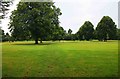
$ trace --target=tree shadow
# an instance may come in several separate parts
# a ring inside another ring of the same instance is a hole
[[[51,45],[56,43],[37,43],[39,44],[31,43],[15,43],[11,45]]]

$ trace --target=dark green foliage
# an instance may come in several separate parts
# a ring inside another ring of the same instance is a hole
[[[113,40],[111,39],[116,39],[116,26],[114,21],[113,23],[113,20],[108,16],[104,16],[98,24],[96,30],[97,33],[97,37],[99,41],[104,41],[102,40],[107,41],[107,39]]]
[[[72,34],[72,30],[70,29],[69,28],[68,33],[66,33],[65,39],[68,40],[72,40],[73,36]]]
[[[85,40],[90,41],[88,40],[93,39],[94,35],[94,28],[92,27],[94,27],[92,23],[88,21],[86,21],[80,28],[78,32],[77,32],[79,40]]]
[[[0,28],[0,42],[4,42],[12,40],[11,39],[10,35],[7,33],[6,34],[3,32],[5,31]]]
[[[71,33],[72,35],[72,30],[70,28],[68,31],[69,36]]]
[[[2,36],[3,34],[1,33],[4,33],[2,29],[0,27],[0,43],[2,40]]]
[[[71,34],[71,40],[75,41],[76,39],[77,41],[76,35],[77,34]]]
[[[117,29],[117,39],[120,40],[120,29]]]
[[[10,25],[9,29],[11,29],[11,32],[15,38],[24,38],[22,37],[27,38],[32,37],[35,41],[36,44],[38,44],[38,40],[40,40],[42,44],[42,39],[43,40],[44,40],[51,36],[55,31],[57,26],[58,27],[59,27],[59,23],[58,16],[61,15],[60,9],[55,7],[53,2],[44,2],[40,3],[32,2],[33,3],[27,2],[20,2],[18,6],[17,10],[12,13]]]
[[[67,34],[65,31],[65,34],[63,38],[65,39],[63,40],[75,40],[73,41],[77,40],[77,38],[76,34],[72,34],[72,30],[70,29],[69,29]]]
[[[58,40],[59,40],[59,41],[64,39],[65,33],[65,29],[64,31],[63,27],[56,27],[53,33],[52,38],[53,41]]]

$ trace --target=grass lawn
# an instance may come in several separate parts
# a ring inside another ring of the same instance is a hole
[[[34,41],[29,41],[31,42],[22,42],[6,43],[8,42],[1,44],[3,45],[2,50],[2,59],[3,71],[2,73],[3,77],[116,77],[118,73],[118,41],[99,42],[97,41],[79,41],[73,42],[75,41],[63,42],[43,42],[43,44],[35,45],[34,46]]]

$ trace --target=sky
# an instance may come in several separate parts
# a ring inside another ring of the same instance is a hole
[[[61,10],[62,14],[63,15],[59,16],[60,26],[61,26],[67,31],[68,29],[72,29],[74,34],[75,33],[79,30],[79,29],[84,23],[86,21],[90,21],[94,25],[94,29],[96,27],[98,23],[102,18],[104,16],[110,16],[116,24],[118,27],[118,1],[120,0],[99,0],[101,1],[95,0],[54,0],[56,7],[59,7]],[[7,18],[2,21],[2,27],[5,31],[6,32],[10,31],[6,28],[10,27],[8,25],[9,20]],[[9,8],[12,10],[10,10],[8,15],[6,16],[10,16],[11,12],[12,11],[14,10],[16,5],[18,2],[18,0],[17,0],[14,5]]]

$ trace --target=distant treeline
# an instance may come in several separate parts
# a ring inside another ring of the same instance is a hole
[[[103,16],[103,17],[100,21],[95,29],[94,28],[93,24],[89,21],[87,21],[77,30],[79,31],[74,34],[73,34],[71,29],[67,30],[69,31],[64,30],[64,28],[59,25],[59,16],[62,15],[60,8],[57,8],[54,4],[54,2],[50,2],[34,3],[24,2],[20,2],[18,5],[17,10],[15,10],[13,11],[11,16],[10,17],[10,25],[9,29],[10,29],[11,34],[10,36],[7,32],[6,35],[2,29],[1,32],[2,32],[0,36],[2,37],[2,41],[20,41],[27,40],[27,41],[31,40],[35,40],[35,44],[39,44],[38,43],[39,40],[42,44],[42,41],[47,41],[51,40],[55,41],[60,40],[58,41],[65,40],[87,40],[87,41],[95,39],[100,41],[115,40],[119,40],[120,38],[120,29],[118,29],[111,17],[107,16]]]
[[[72,41],[78,40],[82,41],[83,40],[88,40],[86,41],[95,40],[103,41],[112,40],[120,40],[120,29],[116,28],[116,26],[113,21],[113,25],[110,26],[110,25],[111,24],[106,22],[110,22],[108,20],[105,22],[106,24],[102,24],[101,22],[105,23],[104,22],[105,21],[103,21],[106,17],[110,19],[112,22],[112,19],[110,17],[106,16],[105,15],[97,26],[95,30],[94,27],[90,21],[86,21],[80,28],[77,33],[73,34],[72,35],[72,30],[70,29],[67,31],[62,28],[64,27],[61,27],[57,28],[56,32],[53,33],[53,34],[46,37],[44,37],[43,36],[42,41],[56,41],[67,40],[65,41],[74,40]],[[0,35],[2,42],[11,41],[11,42],[18,41],[25,41],[25,40],[27,41],[34,40],[31,35],[24,35],[24,34],[22,35],[18,33],[19,34],[15,36],[13,35],[9,35],[9,33],[4,34],[6,33],[3,32],[5,31],[0,28],[1,35]],[[39,41],[42,39],[38,39]],[[104,25],[106,26],[103,26]]]

